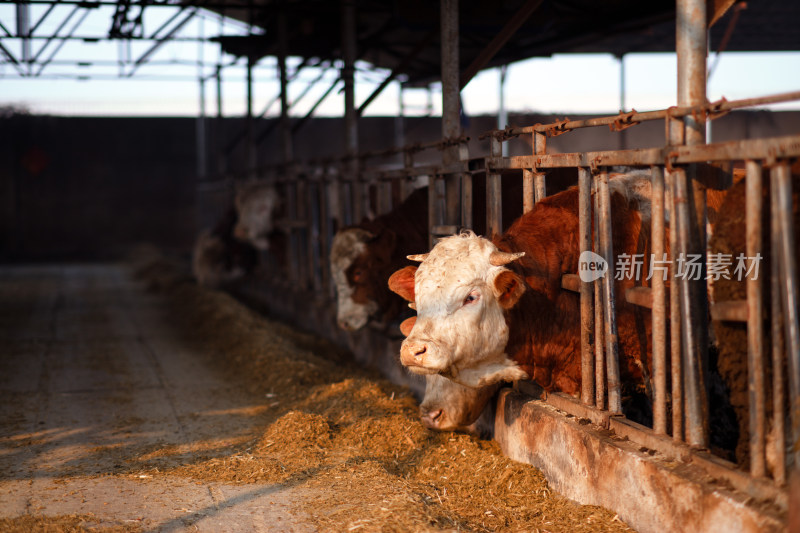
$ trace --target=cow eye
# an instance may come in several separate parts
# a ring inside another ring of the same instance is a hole
[[[469,294],[464,300],[463,305],[468,305],[473,303],[479,300],[480,296],[480,295],[477,291],[473,291],[469,293]]]
[[[365,273],[364,271],[359,269],[360,270],[355,270],[352,274],[352,278],[354,282],[359,282],[363,281],[365,277]]]

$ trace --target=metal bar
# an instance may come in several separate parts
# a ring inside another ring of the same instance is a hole
[[[256,149],[254,139],[253,94],[253,81],[252,72],[254,63],[252,59],[248,57],[247,64],[246,103],[245,146],[246,158],[245,162],[249,178],[255,178],[257,159]]]
[[[676,211],[676,177],[674,173],[669,173],[669,182],[672,200],[670,208],[671,216],[669,231],[670,253],[670,265],[669,270],[671,282],[670,287],[670,327],[671,371],[672,413],[672,435],[674,440],[685,441],[684,406],[683,349],[681,340],[682,334],[679,283],[677,264],[679,220],[675,215]]]
[[[525,168],[527,169],[523,169],[523,213],[526,213],[532,210],[536,201],[534,187],[534,175],[532,170]]]
[[[595,372],[595,383],[596,407],[602,410],[606,409],[607,389],[607,383],[605,377],[605,336],[604,332],[605,324],[603,313],[603,280],[600,278],[594,281],[594,322]],[[594,214],[592,218],[594,223],[593,240],[593,250],[597,253],[601,252],[600,241],[600,226],[599,222],[600,204],[600,195],[594,194]]]
[[[127,74],[127,77],[132,77],[136,70],[150,58],[154,54],[192,19],[199,9],[193,7],[184,19],[180,21],[162,37],[157,40],[145,53],[141,55],[139,59],[135,61],[133,66]]]
[[[581,331],[581,358],[582,378],[581,398],[584,404],[594,405],[595,399],[594,377],[595,373],[594,360],[594,342],[593,335],[594,323],[592,295],[592,281],[582,281],[580,285]],[[579,252],[591,251],[592,245],[591,216],[592,212],[591,201],[591,175],[588,168],[578,168],[579,184]]]
[[[687,424],[686,431],[688,444],[704,448],[708,446],[708,406],[706,398],[703,357],[699,331],[701,324],[706,322],[706,315],[699,314],[688,271],[682,273],[678,281],[680,300],[681,335],[685,383]],[[695,251],[692,245],[690,232],[691,224],[688,176],[684,169],[675,169],[672,174],[675,180],[673,201],[675,206],[674,217],[678,227],[678,262],[689,260]],[[702,268],[700,279],[705,287]]]
[[[673,165],[698,163],[714,160],[763,159],[767,153],[778,159],[800,157],[800,135],[787,136],[762,139],[755,139],[691,146],[671,146],[664,148],[637,149],[622,151],[606,151],[520,156],[514,156],[506,158],[488,157],[485,161],[487,169],[496,170],[534,168],[544,169],[589,166],[638,166],[663,165],[667,162]]]
[[[707,13],[705,0],[677,0],[676,7],[676,46],[678,69],[677,82],[678,106],[691,106],[702,105],[706,103],[706,68],[707,46],[708,37],[706,19]],[[684,115],[684,123],[686,127],[686,134],[685,141],[687,145],[703,144],[705,140],[705,118],[703,114]]]
[[[538,172],[534,174],[534,190],[535,202],[537,203],[546,197],[546,174],[543,172]]]
[[[463,173],[461,176],[461,208],[462,212],[461,221],[461,225],[466,228],[473,229],[473,178],[471,174],[467,173]]]
[[[30,5],[24,1],[16,3],[16,13],[17,37],[21,39],[21,62],[29,65],[31,62],[31,43],[30,39],[31,35],[30,28]],[[79,9],[76,6],[75,10]]]
[[[460,76],[459,87],[464,88],[475,75],[488,64],[491,60],[528,19],[541,4],[543,0],[527,0],[513,16],[508,21],[504,26],[464,71]]]
[[[798,277],[794,234],[791,175],[788,163],[784,161],[774,166],[771,172],[771,183],[776,192],[777,203],[773,205],[778,221],[780,240],[781,282],[785,343],[788,361],[787,365],[790,405],[789,407],[792,429],[791,441],[795,444],[792,449],[795,470],[800,464],[800,446],[796,446],[800,439],[800,321],[798,317],[798,306],[800,302],[798,295]]]
[[[306,115],[292,126],[292,132],[295,133],[301,129],[308,121],[313,115],[316,110],[322,103],[330,94],[339,83],[341,79],[337,77],[329,87],[317,101],[309,110]]]
[[[430,44],[438,32],[435,26],[429,32],[400,62],[372,93],[369,95],[359,107],[357,112],[358,116],[362,116],[365,110],[396,77],[400,74],[406,72],[408,67],[413,60],[417,58],[422,51]]]
[[[491,239],[502,234],[502,189],[501,182],[502,176],[498,173],[486,173],[486,198],[487,204],[486,208],[487,218],[486,223],[487,233],[487,237]],[[490,141],[491,144],[490,149],[493,156],[498,156],[502,151],[501,142],[497,139],[493,137]]]
[[[749,432],[750,473],[756,478],[766,475],[765,446],[765,375],[763,355],[763,327],[761,279],[751,276],[746,279],[747,301],[747,347],[749,406]],[[755,161],[746,161],[746,257],[754,257],[762,252],[762,200],[761,165]]]
[[[345,150],[347,157],[347,173],[357,179],[359,175],[358,146],[358,116],[355,104],[355,79],[354,75],[356,56],[356,8],[354,0],[341,0],[342,29],[341,34],[343,61],[341,76],[344,82],[344,102]],[[355,181],[352,185],[353,211],[354,223],[358,223],[367,212],[364,205],[364,197],[360,181]]]
[[[59,52],[66,42],[66,40],[62,40],[55,49],[45,61],[40,64],[40,68],[33,76],[38,77],[52,60]],[[74,25],[68,34],[68,36],[73,34],[88,16],[91,12],[90,10],[86,10]]]
[[[302,279],[300,270],[302,270],[298,259],[298,245],[297,232],[295,227],[290,227],[287,234],[288,248],[286,271],[288,280],[294,288]],[[296,180],[290,180],[285,183],[286,191],[287,217],[289,222],[295,222],[299,219],[297,210],[298,204],[297,200],[298,196],[297,186],[298,184]]]
[[[654,392],[653,430],[658,434],[667,434],[667,372],[666,349],[667,344],[666,329],[666,291],[663,273],[654,271],[651,281],[652,293],[652,341]],[[656,258],[661,261],[665,260],[665,219],[664,212],[665,190],[663,170],[660,166],[652,166],[651,171],[652,192],[651,209],[651,238],[652,254],[651,261]]]
[[[28,33],[29,36],[35,33],[38,28],[51,13],[55,8],[57,4],[51,4],[45,12],[33,26]]]
[[[627,123],[638,123],[655,120],[663,120],[669,117],[683,117],[698,114],[720,115],[728,111],[742,108],[774,104],[800,100],[800,91],[793,91],[784,93],[738,100],[723,101],[693,105],[681,105],[663,110],[628,113],[624,114],[624,118]],[[570,121],[562,121],[546,124],[539,124],[531,126],[509,128],[503,132],[509,137],[535,132],[545,134],[555,131],[568,131],[585,128],[603,126],[611,126],[621,119],[621,115]]]
[[[330,263],[329,259],[330,241],[334,235],[331,226],[328,190],[333,184],[324,179],[324,175],[319,184],[319,194],[318,198],[319,212],[319,252],[321,260],[319,264],[323,294],[333,295],[334,290],[330,281]]]
[[[5,34],[5,37],[11,38],[15,37],[14,36],[2,22],[1,20],[0,22],[0,29],[2,29]]]
[[[288,81],[286,60],[288,52],[287,20],[285,11],[281,10],[278,14],[277,20],[278,54],[278,63],[280,83],[280,116],[279,120],[281,139],[281,157],[284,165],[288,165],[293,159],[292,133],[289,115],[288,90]]]
[[[224,148],[225,128],[223,117],[222,69],[218,66],[216,72],[216,100],[217,112],[215,134],[216,149],[217,155],[217,172],[221,177],[226,171],[227,167],[226,152]]]
[[[771,183],[770,192],[770,276],[771,308],[770,313],[771,333],[773,385],[773,430],[775,435],[773,452],[776,459],[773,472],[773,476],[777,484],[783,484],[787,481],[786,468],[786,456],[785,439],[786,433],[785,420],[786,388],[784,382],[783,370],[785,355],[781,285],[780,222],[777,214],[778,196],[776,188]]]
[[[603,278],[606,355],[606,369],[608,384],[608,395],[609,411],[613,414],[621,413],[621,386],[619,370],[619,359],[618,336],[615,307],[614,268],[615,264],[613,250],[610,196],[608,181],[608,172],[604,170],[599,173],[597,181],[598,185],[597,191],[600,201],[599,219],[600,223],[599,230],[602,255],[609,265],[608,271]]]
[[[0,53],[2,53],[14,67],[21,76],[25,76],[25,73],[21,66],[19,62],[7,48],[0,41]]]
[[[45,50],[53,40],[59,39],[58,35],[69,22],[76,13],[80,10],[80,6],[75,6],[67,15],[39,49],[32,59],[30,56],[30,45],[28,45],[28,55],[26,58],[24,51],[22,61],[26,63],[36,63]]]
[[[459,0],[440,0],[441,64],[442,96],[442,137],[447,138],[455,138],[461,136],[460,113],[459,56]],[[445,176],[446,197],[445,212],[445,223],[450,224],[457,223],[460,213],[458,202],[460,196],[458,192],[459,178],[455,176]],[[442,161],[444,166],[449,166],[459,160],[459,147],[455,145],[445,147],[442,151]]]
[[[435,175],[430,175],[428,189],[428,223],[429,245],[429,249],[432,249],[435,243],[434,240],[434,227],[438,225],[438,220],[436,207],[437,201],[437,185],[438,177]]]

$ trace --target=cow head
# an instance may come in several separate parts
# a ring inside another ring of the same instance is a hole
[[[279,197],[274,187],[270,184],[259,182],[251,182],[239,188],[235,198],[235,205],[238,218],[234,230],[234,238],[250,243],[259,250],[267,250],[269,246],[268,235],[273,229],[274,216],[280,203]]]
[[[525,284],[521,277],[503,266],[525,254],[501,252],[491,242],[469,231],[440,241],[429,254],[408,257],[422,262],[419,268],[407,267],[395,273],[389,280],[390,288],[414,304],[418,316],[404,323],[402,329],[409,334],[401,346],[401,362],[413,372],[420,374],[440,374],[468,387],[482,387],[508,380],[527,379],[527,374],[504,353],[510,333],[505,315],[517,302],[525,291]]]
[[[433,374],[426,376],[426,385],[424,398],[420,406],[420,415],[422,423],[430,429],[442,431],[461,431],[474,432],[473,426],[498,388],[499,384],[476,389],[463,386],[439,375]]]
[[[388,229],[383,229],[377,235],[362,228],[354,227],[339,231],[334,237],[330,252],[331,273],[337,291],[337,321],[342,330],[355,331],[365,326],[370,319],[380,311],[386,311],[391,294],[386,287],[387,268],[390,268],[396,241],[395,233]]]

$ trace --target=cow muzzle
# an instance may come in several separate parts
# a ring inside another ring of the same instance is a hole
[[[426,374],[437,373],[443,369],[435,368],[434,360],[437,352],[435,345],[429,341],[425,341],[406,339],[401,346],[400,358],[401,362],[404,366],[408,367],[410,371],[419,374]]]

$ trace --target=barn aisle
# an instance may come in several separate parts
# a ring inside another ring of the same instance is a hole
[[[110,526],[125,529],[215,531],[301,531],[311,529],[293,507],[303,496],[303,490],[267,484],[231,485],[170,476],[151,476],[136,463],[142,458],[170,449],[165,466],[191,456],[209,454],[252,438],[265,407],[202,364],[169,327],[162,300],[140,288],[120,265],[0,266],[0,520],[27,514],[58,518],[56,523]],[[16,523],[24,530],[33,523]]]

